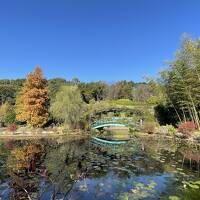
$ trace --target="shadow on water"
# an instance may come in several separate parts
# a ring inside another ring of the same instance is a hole
[[[12,140],[0,143],[0,199],[16,199],[42,200],[55,199],[69,199],[71,200],[78,199],[84,200],[93,199],[167,199],[171,195],[183,194],[182,190],[183,186],[183,181],[195,181],[198,177],[200,151],[198,146],[189,146],[186,144],[162,138],[136,138],[130,141],[126,145],[110,146],[104,146],[92,143],[90,139],[75,139],[77,140],[62,138],[56,139],[46,139],[29,141],[21,140]],[[191,196],[188,189],[187,194]]]

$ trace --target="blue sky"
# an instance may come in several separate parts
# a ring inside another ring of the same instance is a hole
[[[164,61],[172,59],[176,50],[180,44],[180,38],[183,33],[189,33],[193,38],[200,37],[200,0],[0,0],[0,79],[5,78],[18,78],[25,77],[37,64],[42,67],[47,78],[58,77],[69,79],[76,77],[83,81],[88,81],[103,80],[108,81],[125,80],[142,81],[144,76],[154,76],[165,67]]]

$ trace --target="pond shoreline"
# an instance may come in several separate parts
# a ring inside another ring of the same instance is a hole
[[[0,140],[3,139],[38,139],[47,138],[64,137],[79,137],[77,138],[84,137],[88,137],[90,134],[87,132],[79,130],[73,130],[69,133],[67,132],[61,131],[54,129],[44,130],[46,129],[30,129],[26,130],[18,130],[13,132],[5,130],[0,130]]]
[[[81,129],[69,131],[71,132],[70,133],[68,132],[58,130],[58,127],[49,129],[33,128],[24,127],[21,129],[20,127],[19,130],[12,132],[5,129],[0,129],[0,140],[12,140],[18,139],[22,140],[31,139],[42,139],[53,138],[64,137],[68,137],[76,139],[85,138],[92,136],[91,132],[80,130]],[[130,136],[130,140],[134,140],[135,136],[136,137],[157,138],[162,137],[162,138],[179,140],[188,141],[192,141],[195,143],[200,143],[200,140],[197,139],[192,137],[187,138],[179,137],[175,134],[174,136],[165,135],[158,133],[154,134],[150,134],[142,132],[140,132],[135,135]]]
[[[170,135],[164,135],[160,133],[150,134],[142,132],[134,136],[136,137],[140,137],[153,138],[164,138],[174,140],[184,141],[189,142],[187,141],[192,142],[198,144],[200,144],[200,138],[198,137],[192,137],[194,136],[186,137],[179,137],[181,136],[176,134],[172,136]]]

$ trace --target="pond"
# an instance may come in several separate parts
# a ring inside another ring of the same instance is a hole
[[[134,138],[125,145],[111,146],[103,146],[95,143],[89,138],[83,139],[59,137],[58,138],[34,140],[9,140],[0,142],[0,199],[10,200],[27,199],[32,200],[36,199],[43,200],[55,199],[82,200],[93,200],[104,199],[108,200],[117,199],[121,200],[144,199],[200,199],[199,165],[200,153],[199,146],[171,139],[167,139],[162,137],[149,137],[144,137]]]

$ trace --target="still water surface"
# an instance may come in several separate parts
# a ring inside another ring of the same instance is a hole
[[[104,200],[121,199],[125,200],[142,199],[167,199],[177,196],[181,199],[200,199],[200,191],[197,186],[196,188],[185,186],[184,181],[199,181],[199,175],[198,164],[200,157],[199,146],[169,139],[149,137],[145,138],[136,138],[124,145],[114,146],[103,146],[93,143],[91,139],[83,139],[63,138],[59,138],[36,140],[10,140],[0,142],[0,199],[9,199],[16,200],[20,199],[43,200],[57,199],[80,200]]]

